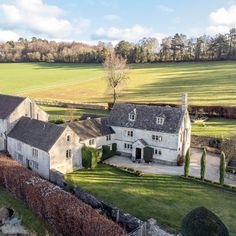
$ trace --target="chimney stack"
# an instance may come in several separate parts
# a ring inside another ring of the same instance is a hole
[[[188,108],[188,103],[187,98],[188,100],[188,94],[187,93],[183,93],[182,96],[182,110],[183,112],[187,110]]]

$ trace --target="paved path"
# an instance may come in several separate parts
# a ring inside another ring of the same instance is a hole
[[[143,163],[133,163],[130,158],[125,157],[121,156],[115,156],[105,161],[105,163],[114,165],[120,167],[129,167],[134,169],[139,170],[145,173],[161,174],[176,175],[183,175],[184,171],[184,167],[172,166],[168,166],[155,163],[149,163],[151,164]],[[219,180],[219,166],[220,160],[219,155],[210,153],[207,153],[206,166],[206,179],[212,180],[218,182]],[[200,177],[200,161],[202,153],[202,150],[193,148],[192,147],[191,152],[191,153],[190,175]],[[236,181],[231,180],[227,178],[225,178],[225,183],[228,184],[236,186]]]

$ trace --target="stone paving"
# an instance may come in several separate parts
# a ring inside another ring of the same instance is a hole
[[[184,167],[163,165],[155,163],[133,163],[130,158],[125,157],[121,156],[114,156],[105,161],[105,163],[113,165],[120,167],[129,167],[143,172],[144,173],[160,174],[175,175],[183,175],[184,171]],[[218,182],[219,180],[219,167],[220,159],[219,155],[211,153],[207,153],[206,166],[206,179],[212,180]],[[200,163],[202,152],[202,150],[194,148],[192,148],[191,151],[190,175],[198,177],[200,177]],[[231,179],[225,178],[225,183],[234,186],[236,186],[236,181]]]

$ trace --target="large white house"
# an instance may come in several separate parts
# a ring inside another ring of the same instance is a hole
[[[101,149],[103,145],[106,145],[112,147],[112,143],[116,142],[115,141],[115,133],[113,129],[109,126],[108,125],[106,116],[102,118],[87,119],[85,120],[70,123],[69,126],[79,137],[79,142],[84,145],[99,149]]]
[[[78,169],[82,167],[81,154],[81,149],[82,145],[79,143],[79,139],[76,133],[71,128],[59,126],[51,123],[25,117],[22,117],[8,135],[7,142],[7,149],[12,158],[16,160],[26,167],[31,169],[48,179],[50,175],[50,170],[54,169],[64,174]]]
[[[176,165],[179,158],[185,156],[187,150],[190,146],[191,130],[191,124],[188,111],[187,110],[187,94],[184,94],[182,98],[182,108],[177,108],[166,106],[138,105],[132,104],[115,104],[108,118],[108,124],[111,126],[115,133],[115,141],[117,144],[117,151],[122,155],[130,156],[134,160],[144,160],[144,151],[145,147],[153,148],[153,160],[165,164]]]
[[[7,146],[6,143],[7,139],[7,135],[11,130],[20,118],[24,116],[44,121],[48,121],[48,114],[38,107],[36,103],[26,97],[22,97],[12,96],[0,94],[0,151],[5,151]]]

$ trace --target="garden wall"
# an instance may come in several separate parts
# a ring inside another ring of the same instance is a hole
[[[126,235],[126,232],[118,225],[98,213],[91,207],[85,204],[74,196],[49,182],[41,178],[35,173],[25,168],[16,162],[2,155],[0,157],[0,184],[19,198],[26,202],[27,205],[33,209],[36,214],[45,219],[58,235],[73,236],[77,236],[81,235],[86,236],[96,235],[103,236],[115,236]]]

